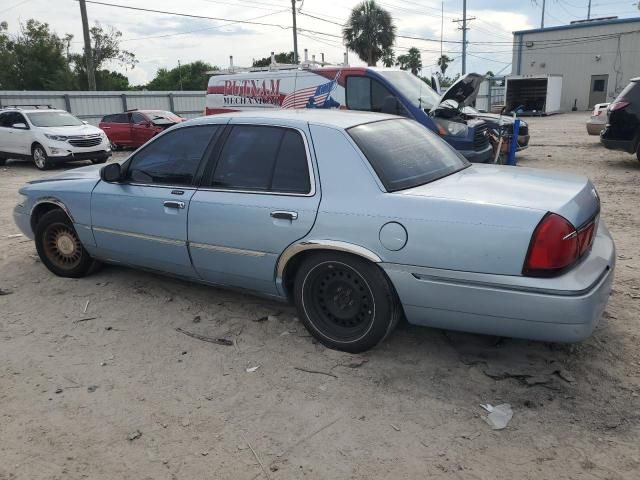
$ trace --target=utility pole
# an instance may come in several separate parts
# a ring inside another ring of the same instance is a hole
[[[544,28],[544,24],[546,5],[546,0],[542,0],[542,7],[541,24],[541,28]]]
[[[293,34],[294,56],[294,64],[298,64],[298,53],[297,38],[296,15],[296,5],[295,7],[296,0],[291,0],[292,9],[293,25]]]
[[[453,20],[454,23],[462,23],[462,27],[458,27],[462,32],[462,75],[466,75],[466,67],[467,45],[467,31],[470,27],[467,27],[467,22],[471,21],[476,19],[476,17],[467,17],[467,0],[463,0],[463,16],[462,20]]]
[[[179,83],[181,92],[183,89],[183,85],[181,73],[181,65],[180,60],[178,60],[179,78]]]
[[[591,0],[589,0],[588,5],[588,11],[587,20],[590,20],[591,8],[591,2],[592,4]]]
[[[444,0],[442,0],[441,5],[441,25],[440,46],[441,53],[440,57],[442,58],[443,54],[443,38],[444,18]]]
[[[85,0],[79,0],[82,21],[84,41],[85,50],[86,72],[87,70],[88,87],[90,91],[96,91],[96,87],[95,72],[93,64],[93,59],[89,29]]]

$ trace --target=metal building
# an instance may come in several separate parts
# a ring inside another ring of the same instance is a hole
[[[574,22],[568,25],[514,32],[512,66],[513,76],[530,77],[562,76],[562,85],[560,107],[561,111],[570,111],[574,106],[579,110],[589,110],[596,104],[613,100],[632,78],[640,76],[640,18],[618,19],[614,16],[608,18]]]

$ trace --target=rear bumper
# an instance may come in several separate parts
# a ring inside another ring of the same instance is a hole
[[[49,156],[47,160],[51,163],[60,163],[73,161],[88,160],[106,160],[112,155],[111,151],[99,150],[98,151],[82,152],[72,153],[68,155],[64,156]]]
[[[600,134],[605,127],[605,123],[600,123],[589,121],[586,124],[586,128],[589,135],[600,135]]]
[[[493,150],[490,144],[482,150],[478,151],[472,150],[459,150],[459,154],[460,153],[469,161],[473,163],[487,163],[493,159]]]
[[[634,144],[634,140],[615,140],[601,137],[601,142],[604,147],[608,149],[613,150],[623,151],[631,154],[635,153]]]
[[[615,246],[605,226],[601,224],[591,253],[573,270],[557,278],[546,279],[477,274],[391,264],[380,264],[395,286],[409,323],[439,328],[502,336],[557,342],[577,342],[590,336],[602,315],[608,300],[614,276],[615,260]]]

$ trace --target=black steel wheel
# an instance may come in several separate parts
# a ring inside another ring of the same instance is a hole
[[[91,270],[95,263],[82,244],[71,222],[64,211],[56,209],[44,214],[36,226],[35,237],[36,248],[42,262],[50,271],[59,276],[76,278],[84,276]]]
[[[302,264],[296,276],[294,296],[299,313],[308,330],[321,342],[331,348],[356,353],[372,348],[388,335],[398,321],[400,310],[393,288],[379,267],[361,258],[337,252],[323,252],[307,258]]]

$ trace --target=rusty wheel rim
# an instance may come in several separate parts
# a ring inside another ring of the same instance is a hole
[[[82,246],[74,230],[70,227],[66,225],[57,223],[49,226],[44,233],[44,248],[47,258],[58,267],[66,270],[70,270],[78,266],[81,260],[82,254]]]

